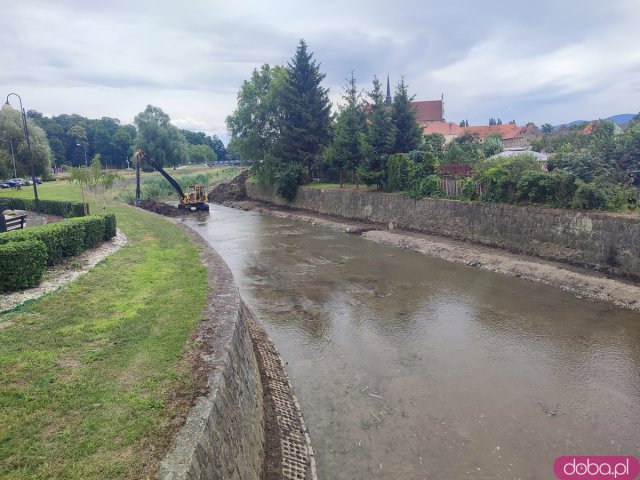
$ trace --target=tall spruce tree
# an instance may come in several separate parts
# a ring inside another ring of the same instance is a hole
[[[408,86],[402,78],[396,89],[394,97],[391,118],[396,130],[394,148],[394,153],[407,153],[416,149],[421,144],[422,138],[422,131],[417,121],[415,111],[410,104],[414,97],[408,95]]]
[[[332,140],[326,155],[327,159],[331,165],[339,171],[340,184],[342,188],[345,174],[351,172],[353,181],[357,184],[356,170],[360,164],[363,156],[363,148],[367,127],[360,97],[355,77],[352,71],[351,76],[347,81],[342,97],[345,102],[341,107],[336,123]]]
[[[358,176],[365,183],[369,185],[377,184],[378,188],[383,188],[386,175],[386,158],[393,152],[395,137],[395,127],[391,120],[391,114],[386,105],[381,82],[374,75],[373,84],[373,90],[367,93],[370,101],[367,108],[367,115],[368,127],[363,150],[363,161],[358,170]]]
[[[308,172],[314,164],[319,163],[322,151],[329,141],[330,137],[330,104],[328,96],[328,89],[322,87],[321,82],[326,76],[320,72],[319,66],[313,58],[313,53],[308,53],[306,42],[301,38],[294,56],[286,68],[288,74],[280,100],[281,115],[280,136],[275,151],[283,163],[287,166],[298,165]]]

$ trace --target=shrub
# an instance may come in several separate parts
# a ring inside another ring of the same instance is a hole
[[[69,223],[78,223],[83,225],[83,239],[84,249],[93,247],[101,242],[105,236],[105,220],[103,216],[94,215],[85,217],[71,219]]]
[[[50,265],[60,262],[63,257],[76,255],[84,250],[85,235],[84,228],[84,224],[74,221],[69,220],[67,221],[52,223],[37,227],[21,230],[8,232],[0,234],[0,245],[17,242],[36,240],[40,241],[46,246],[47,262]]]
[[[117,225],[116,220],[115,214],[107,214],[103,216],[105,224],[104,231],[104,235],[103,239],[108,240],[116,236]]]
[[[292,200],[295,196],[301,173],[301,168],[295,164],[289,164],[283,171],[278,173],[276,177],[276,193],[287,200]]]
[[[409,164],[410,160],[408,154],[402,153],[390,155],[387,162],[387,183],[386,187],[388,191],[406,191],[409,187]]]
[[[4,292],[31,287],[37,285],[40,281],[47,263],[47,252],[44,243],[38,240],[27,240],[20,242],[11,242],[0,245],[0,271],[3,273],[0,276],[0,291]]]
[[[607,199],[603,190],[593,183],[589,183],[579,182],[572,203],[573,208],[590,210],[595,209],[604,209],[606,205]]]
[[[43,213],[68,218],[84,216],[84,208],[82,203],[75,202],[48,200],[39,200],[40,210]],[[9,197],[4,197],[0,199],[0,210],[5,209],[14,209],[36,211],[35,200]]]

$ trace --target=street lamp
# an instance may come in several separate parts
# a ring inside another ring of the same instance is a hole
[[[23,129],[28,148],[30,163],[30,167],[33,187],[34,189],[34,197],[36,210],[39,214],[40,210],[40,206],[37,189],[37,184],[36,180],[35,171],[31,146],[28,131],[27,123],[27,119],[25,111],[23,107],[21,98],[18,94],[14,93],[9,93],[6,98],[6,102],[2,108],[3,111],[9,111],[9,112],[13,110],[9,102],[9,97],[12,95],[16,96],[19,100],[21,113],[22,117]]]
[[[17,174],[16,167],[14,151],[13,147],[13,143],[11,140],[5,139],[0,138],[0,140],[5,141],[10,143],[12,158],[14,170],[14,178],[17,178]]]
[[[88,168],[88,163],[86,147],[83,144],[77,143],[76,146],[81,146],[84,150],[85,163]]]

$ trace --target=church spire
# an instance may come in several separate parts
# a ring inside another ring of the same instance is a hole
[[[390,90],[390,85],[389,76],[388,74],[387,81],[387,86],[385,102],[386,105],[391,105],[392,101]]]

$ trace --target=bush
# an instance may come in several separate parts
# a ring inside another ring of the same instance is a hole
[[[84,208],[82,203],[75,202],[48,200],[39,200],[41,214],[42,213],[59,216],[66,218],[79,217],[84,216]],[[16,209],[21,210],[36,211],[35,200],[9,197],[0,198],[0,210],[7,209]],[[88,212],[88,204],[87,209]]]
[[[414,184],[412,186],[408,193],[409,198],[420,199],[426,197],[437,198],[441,198],[445,196],[444,191],[438,186],[439,179],[438,175],[429,175],[420,179]]]
[[[580,182],[574,196],[572,203],[572,207],[578,209],[594,210],[597,209],[604,209],[606,205],[607,199],[603,190],[594,183],[586,183]]]
[[[12,242],[0,245],[0,271],[3,273],[0,276],[0,291],[4,292],[26,288],[37,285],[40,281],[44,272],[47,262],[47,252],[44,243],[38,240],[28,240],[20,242]]]
[[[84,249],[93,247],[100,243],[105,238],[105,221],[104,217],[95,215],[96,216],[90,216],[72,219],[68,222],[82,224],[84,232],[83,239]]]
[[[276,175],[276,193],[287,200],[291,201],[295,196],[301,173],[301,169],[298,165],[290,164],[281,172]]]
[[[52,223],[37,227],[21,230],[8,232],[0,234],[0,245],[35,240],[41,241],[46,246],[47,260],[48,266],[59,262],[65,257],[76,255],[84,250],[85,234],[85,225],[76,221],[67,221]]]
[[[108,240],[116,236],[117,225],[116,220],[115,214],[107,214],[103,216],[105,222],[104,235],[103,239]]]
[[[387,162],[387,182],[386,189],[391,192],[396,191],[406,191],[409,187],[409,164],[410,160],[408,154],[402,153],[390,155]]]

